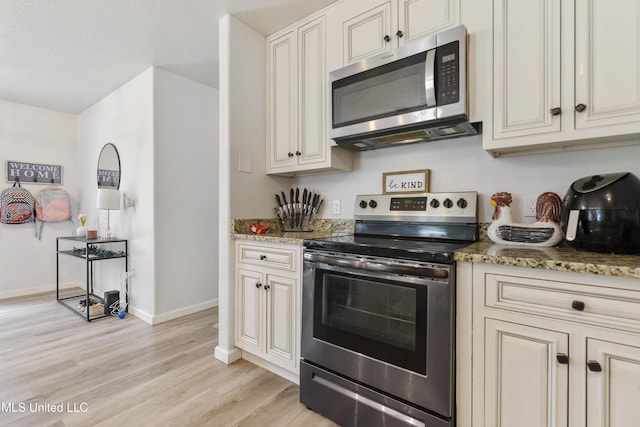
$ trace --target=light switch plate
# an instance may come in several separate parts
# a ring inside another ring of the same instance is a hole
[[[252,161],[251,157],[242,155],[238,155],[238,171],[240,172],[251,173],[252,171]]]

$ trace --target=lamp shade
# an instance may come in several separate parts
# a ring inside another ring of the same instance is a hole
[[[97,195],[97,204],[96,209],[120,210],[120,191],[116,189],[108,188],[99,188]]]

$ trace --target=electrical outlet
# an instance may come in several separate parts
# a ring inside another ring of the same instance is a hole
[[[537,199],[538,198],[530,196],[526,198],[525,203],[524,216],[527,217],[536,217],[536,203]]]
[[[334,200],[332,206],[332,213],[335,215],[339,215],[341,212],[341,205],[340,200]]]

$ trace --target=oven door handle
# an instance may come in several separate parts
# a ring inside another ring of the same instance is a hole
[[[362,271],[379,274],[420,278],[426,278],[446,282],[449,278],[449,272],[448,268],[440,268],[432,266],[423,266],[419,263],[411,264],[390,263],[376,262],[370,259],[337,257],[319,253],[304,253],[304,263],[322,264],[328,269],[340,271],[352,274],[356,274]]]

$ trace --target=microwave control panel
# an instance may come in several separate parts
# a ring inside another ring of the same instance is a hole
[[[460,80],[459,76],[460,64],[460,53],[459,42],[455,41],[442,46],[438,46],[436,50],[436,73],[437,105],[442,105],[451,104],[459,102],[460,92]]]

